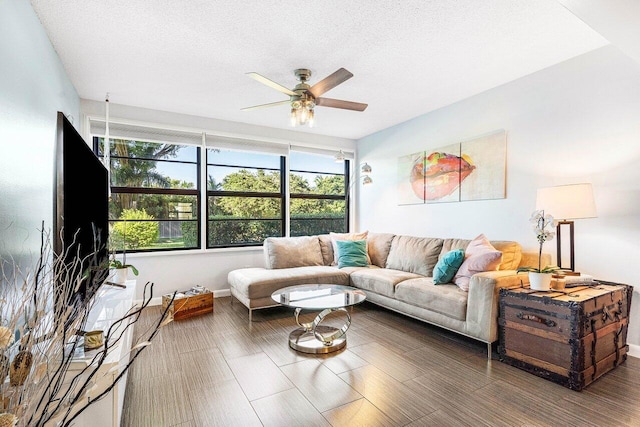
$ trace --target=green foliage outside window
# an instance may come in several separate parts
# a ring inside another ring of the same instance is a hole
[[[116,245],[120,246],[118,242],[124,242],[124,248],[128,250],[133,250],[148,247],[153,243],[157,241],[159,233],[159,226],[157,221],[154,221],[154,217],[150,215],[144,210],[128,209],[124,209],[119,219],[121,220],[114,223],[111,233],[112,235],[112,241],[116,241]]]
[[[197,151],[193,147],[128,140],[114,140],[111,146],[112,186],[138,189],[134,192],[114,192],[110,201],[110,217],[112,221],[112,241],[121,242],[126,238],[126,250],[147,249],[198,248],[198,214],[200,210],[197,196],[193,194],[175,194],[176,189],[197,190]],[[207,247],[259,244],[267,237],[283,235],[281,171],[270,168],[230,166],[218,183],[212,176],[208,176],[207,191],[220,192],[205,198],[208,207],[207,232]],[[290,232],[292,236],[324,234],[332,231],[347,232],[345,220],[346,206],[345,198],[331,200],[330,196],[345,196],[345,176],[338,173],[291,172],[289,176],[290,194],[299,196],[289,198]],[[168,165],[177,165],[189,175],[193,172],[193,182],[162,174]],[[146,192],[148,188],[171,189],[171,193]],[[122,249],[122,243],[116,243],[117,249]],[[102,139],[99,139],[99,152],[102,147]]]

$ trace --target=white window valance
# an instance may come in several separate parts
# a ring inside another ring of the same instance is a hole
[[[120,123],[109,121],[109,135],[111,139],[133,139],[153,142],[195,145],[202,145],[202,133],[168,129],[165,129],[149,126]],[[90,134],[96,136],[104,136],[106,129],[105,121],[92,119],[90,122]]]

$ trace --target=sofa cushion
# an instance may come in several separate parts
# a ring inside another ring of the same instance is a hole
[[[438,285],[443,284],[451,283],[454,277],[464,260],[465,254],[463,249],[458,249],[450,251],[440,258],[434,268],[433,276],[434,284]]]
[[[516,270],[520,264],[522,255],[522,248],[519,243],[512,241],[490,241],[492,246],[503,253],[503,258],[498,270]],[[455,249],[465,249],[472,240],[448,238],[449,239],[444,239],[442,251],[440,257],[444,256],[448,252]]]
[[[367,259],[367,244],[366,240],[347,241],[337,240],[338,256],[338,268],[351,267],[365,267],[369,265]]]
[[[349,274],[334,267],[324,266],[308,266],[303,267],[275,269],[253,268],[245,268],[231,271],[228,275],[228,283],[237,292],[247,298],[254,299],[268,297],[276,290],[289,286],[305,284],[332,284],[349,285]]]
[[[520,244],[516,242],[510,241],[491,241],[491,243],[497,250],[502,252],[503,256],[502,261],[497,270],[516,270],[520,263],[522,256],[522,248]]]
[[[333,253],[334,257],[332,265],[338,265],[338,254],[336,241],[340,240],[344,241],[345,240],[367,240],[368,230],[360,233],[335,233],[331,232],[330,235],[332,241]],[[367,254],[367,263],[371,264],[370,258]]]
[[[466,315],[468,293],[462,290],[458,286],[451,284],[439,285],[435,285],[432,278],[418,278],[404,281],[396,286],[395,293],[395,298],[400,301],[439,313],[458,320],[466,320]]]
[[[465,259],[454,278],[454,283],[464,291],[468,291],[470,278],[475,274],[487,271],[496,271],[502,260],[502,253],[494,248],[485,236],[481,234],[469,243],[465,251]]]
[[[467,239],[448,238],[443,240],[443,245],[441,253],[439,257],[441,258],[443,256],[447,253],[453,250],[460,249],[466,249],[471,240]]]
[[[443,240],[436,238],[425,238],[406,236],[395,236],[392,242],[390,251],[387,259],[386,268],[404,271],[430,277],[432,276],[434,266],[436,264],[443,245]]]
[[[334,258],[333,248],[331,236],[328,234],[318,235],[321,251],[323,259],[323,265],[329,266],[332,265]]]
[[[323,266],[323,260],[318,236],[301,236],[299,237],[270,237],[265,240],[263,245],[266,267],[269,269],[277,269],[298,267],[311,266]]]
[[[367,250],[371,260],[371,264],[383,268],[385,267],[390,250],[393,239],[395,235],[390,233],[375,233],[369,232],[367,238]]]
[[[370,291],[390,297],[394,297],[395,288],[397,284],[409,279],[422,277],[420,275],[392,269],[384,269],[373,267],[374,268],[359,269],[350,274],[351,285],[361,289]]]

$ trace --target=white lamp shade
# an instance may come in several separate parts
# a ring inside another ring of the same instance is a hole
[[[593,218],[597,216],[593,193],[592,185],[587,183],[575,184],[541,188],[537,190],[536,209],[541,210],[559,220]]]

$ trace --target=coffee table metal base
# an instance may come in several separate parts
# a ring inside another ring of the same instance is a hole
[[[322,341],[318,340],[312,331],[308,331],[304,328],[301,327],[291,332],[289,336],[289,346],[293,349],[300,352],[312,354],[324,354],[338,351],[346,346],[346,335],[344,335],[339,338],[335,339],[328,345]],[[335,333],[339,330],[336,328],[321,325],[316,327],[316,331],[324,335],[330,335]]]
[[[314,354],[324,354],[337,351],[345,347],[346,343],[346,333],[351,323],[351,317],[346,309],[342,308],[329,308],[321,311],[311,323],[301,323],[299,317],[302,308],[296,308],[294,313],[296,322],[300,327],[292,332],[289,337],[289,343],[290,347],[297,351]],[[343,312],[346,316],[346,320],[341,328],[337,328],[320,324],[326,316],[335,312]]]

